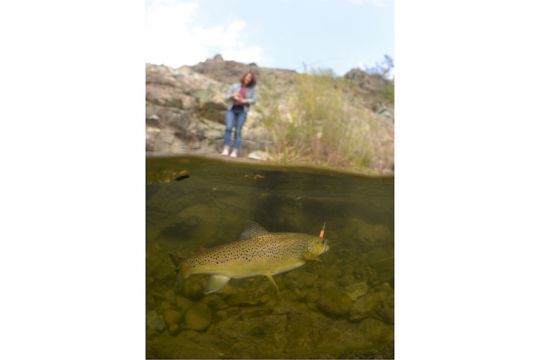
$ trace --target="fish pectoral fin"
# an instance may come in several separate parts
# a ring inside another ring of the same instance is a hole
[[[319,258],[311,253],[307,252],[303,254],[304,259],[309,261],[313,261],[322,262]]]
[[[269,274],[265,274],[265,275],[271,282],[275,287],[278,292],[279,292],[279,289],[274,279],[273,278],[272,274],[268,273]]]
[[[207,294],[215,292],[219,290],[225,286],[228,282],[230,279],[230,277],[222,275],[212,275],[210,278],[209,282],[205,291],[205,294]]]

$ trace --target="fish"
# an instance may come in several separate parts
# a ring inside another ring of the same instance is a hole
[[[226,285],[231,278],[239,279],[262,275],[269,279],[276,289],[280,291],[273,276],[282,273],[301,267],[308,261],[321,261],[318,257],[328,251],[330,247],[326,238],[302,233],[270,233],[264,227],[250,220],[247,226],[240,236],[238,241],[210,248],[182,261],[170,254],[172,260],[176,266],[177,275],[184,279],[195,274],[209,274],[211,278],[204,293],[209,294],[218,291]]]

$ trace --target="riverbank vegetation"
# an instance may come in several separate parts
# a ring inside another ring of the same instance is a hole
[[[390,169],[393,165],[393,124],[367,110],[359,98],[355,98],[354,92],[350,91],[351,84],[344,78],[336,77],[333,72],[326,70],[313,70],[297,75],[285,88],[269,81],[260,89],[261,95],[262,122],[274,145],[268,150],[273,159],[283,164],[306,163],[318,166],[336,168],[345,168],[366,173],[379,173],[384,169]]]

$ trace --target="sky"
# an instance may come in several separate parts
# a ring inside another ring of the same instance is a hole
[[[258,66],[291,69],[303,72],[304,67],[332,69],[340,76],[355,67],[371,67],[383,60],[385,53],[394,58],[394,0],[146,0],[145,43],[145,62],[172,66],[193,65],[219,53],[227,60],[234,60],[246,63],[256,62]]]

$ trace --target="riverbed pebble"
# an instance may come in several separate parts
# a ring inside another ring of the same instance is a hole
[[[354,303],[351,308],[349,320],[354,321],[360,321],[365,318],[369,316],[375,310],[381,299],[381,295],[377,292],[378,293],[369,293],[365,295],[358,298]]]
[[[287,282],[287,287],[292,288],[297,287],[302,289],[314,286],[319,276],[316,274],[305,271],[299,270],[297,271],[292,271],[288,273],[286,277],[288,281]]]
[[[319,300],[320,294],[320,290],[317,288],[310,288],[305,291],[305,301],[308,303],[315,303]]]
[[[166,326],[165,321],[164,321],[162,316],[158,314],[155,310],[154,310],[147,313],[147,326],[150,333],[154,333],[158,334],[165,330]]]
[[[182,313],[184,313],[192,306],[193,302],[186,298],[181,296],[177,296],[175,305],[178,310]]]
[[[317,304],[321,311],[327,314],[339,316],[343,316],[347,315],[352,305],[352,301],[349,296],[341,291],[336,287],[331,287],[321,291],[320,297]]]
[[[368,290],[368,286],[366,282],[353,282],[353,283],[345,288],[344,291],[353,301],[357,300],[358,298],[367,294]]]
[[[184,280],[182,287],[182,294],[186,297],[192,300],[197,300],[201,298],[204,294],[205,282],[201,277],[191,277]]]
[[[175,310],[167,310],[163,312],[163,317],[167,325],[169,326],[180,323],[181,319],[182,319],[182,315],[179,311]]]
[[[165,294],[165,299],[168,303],[173,304],[174,304],[176,300],[176,296],[174,291],[173,289],[169,289]]]
[[[185,319],[185,324],[187,328],[193,330],[202,331],[206,329],[210,325],[212,317],[210,310],[206,304],[202,303],[196,303],[186,312]]]
[[[172,325],[168,327],[169,333],[174,336],[174,335],[178,334],[180,330],[180,326],[176,324],[172,324]]]

